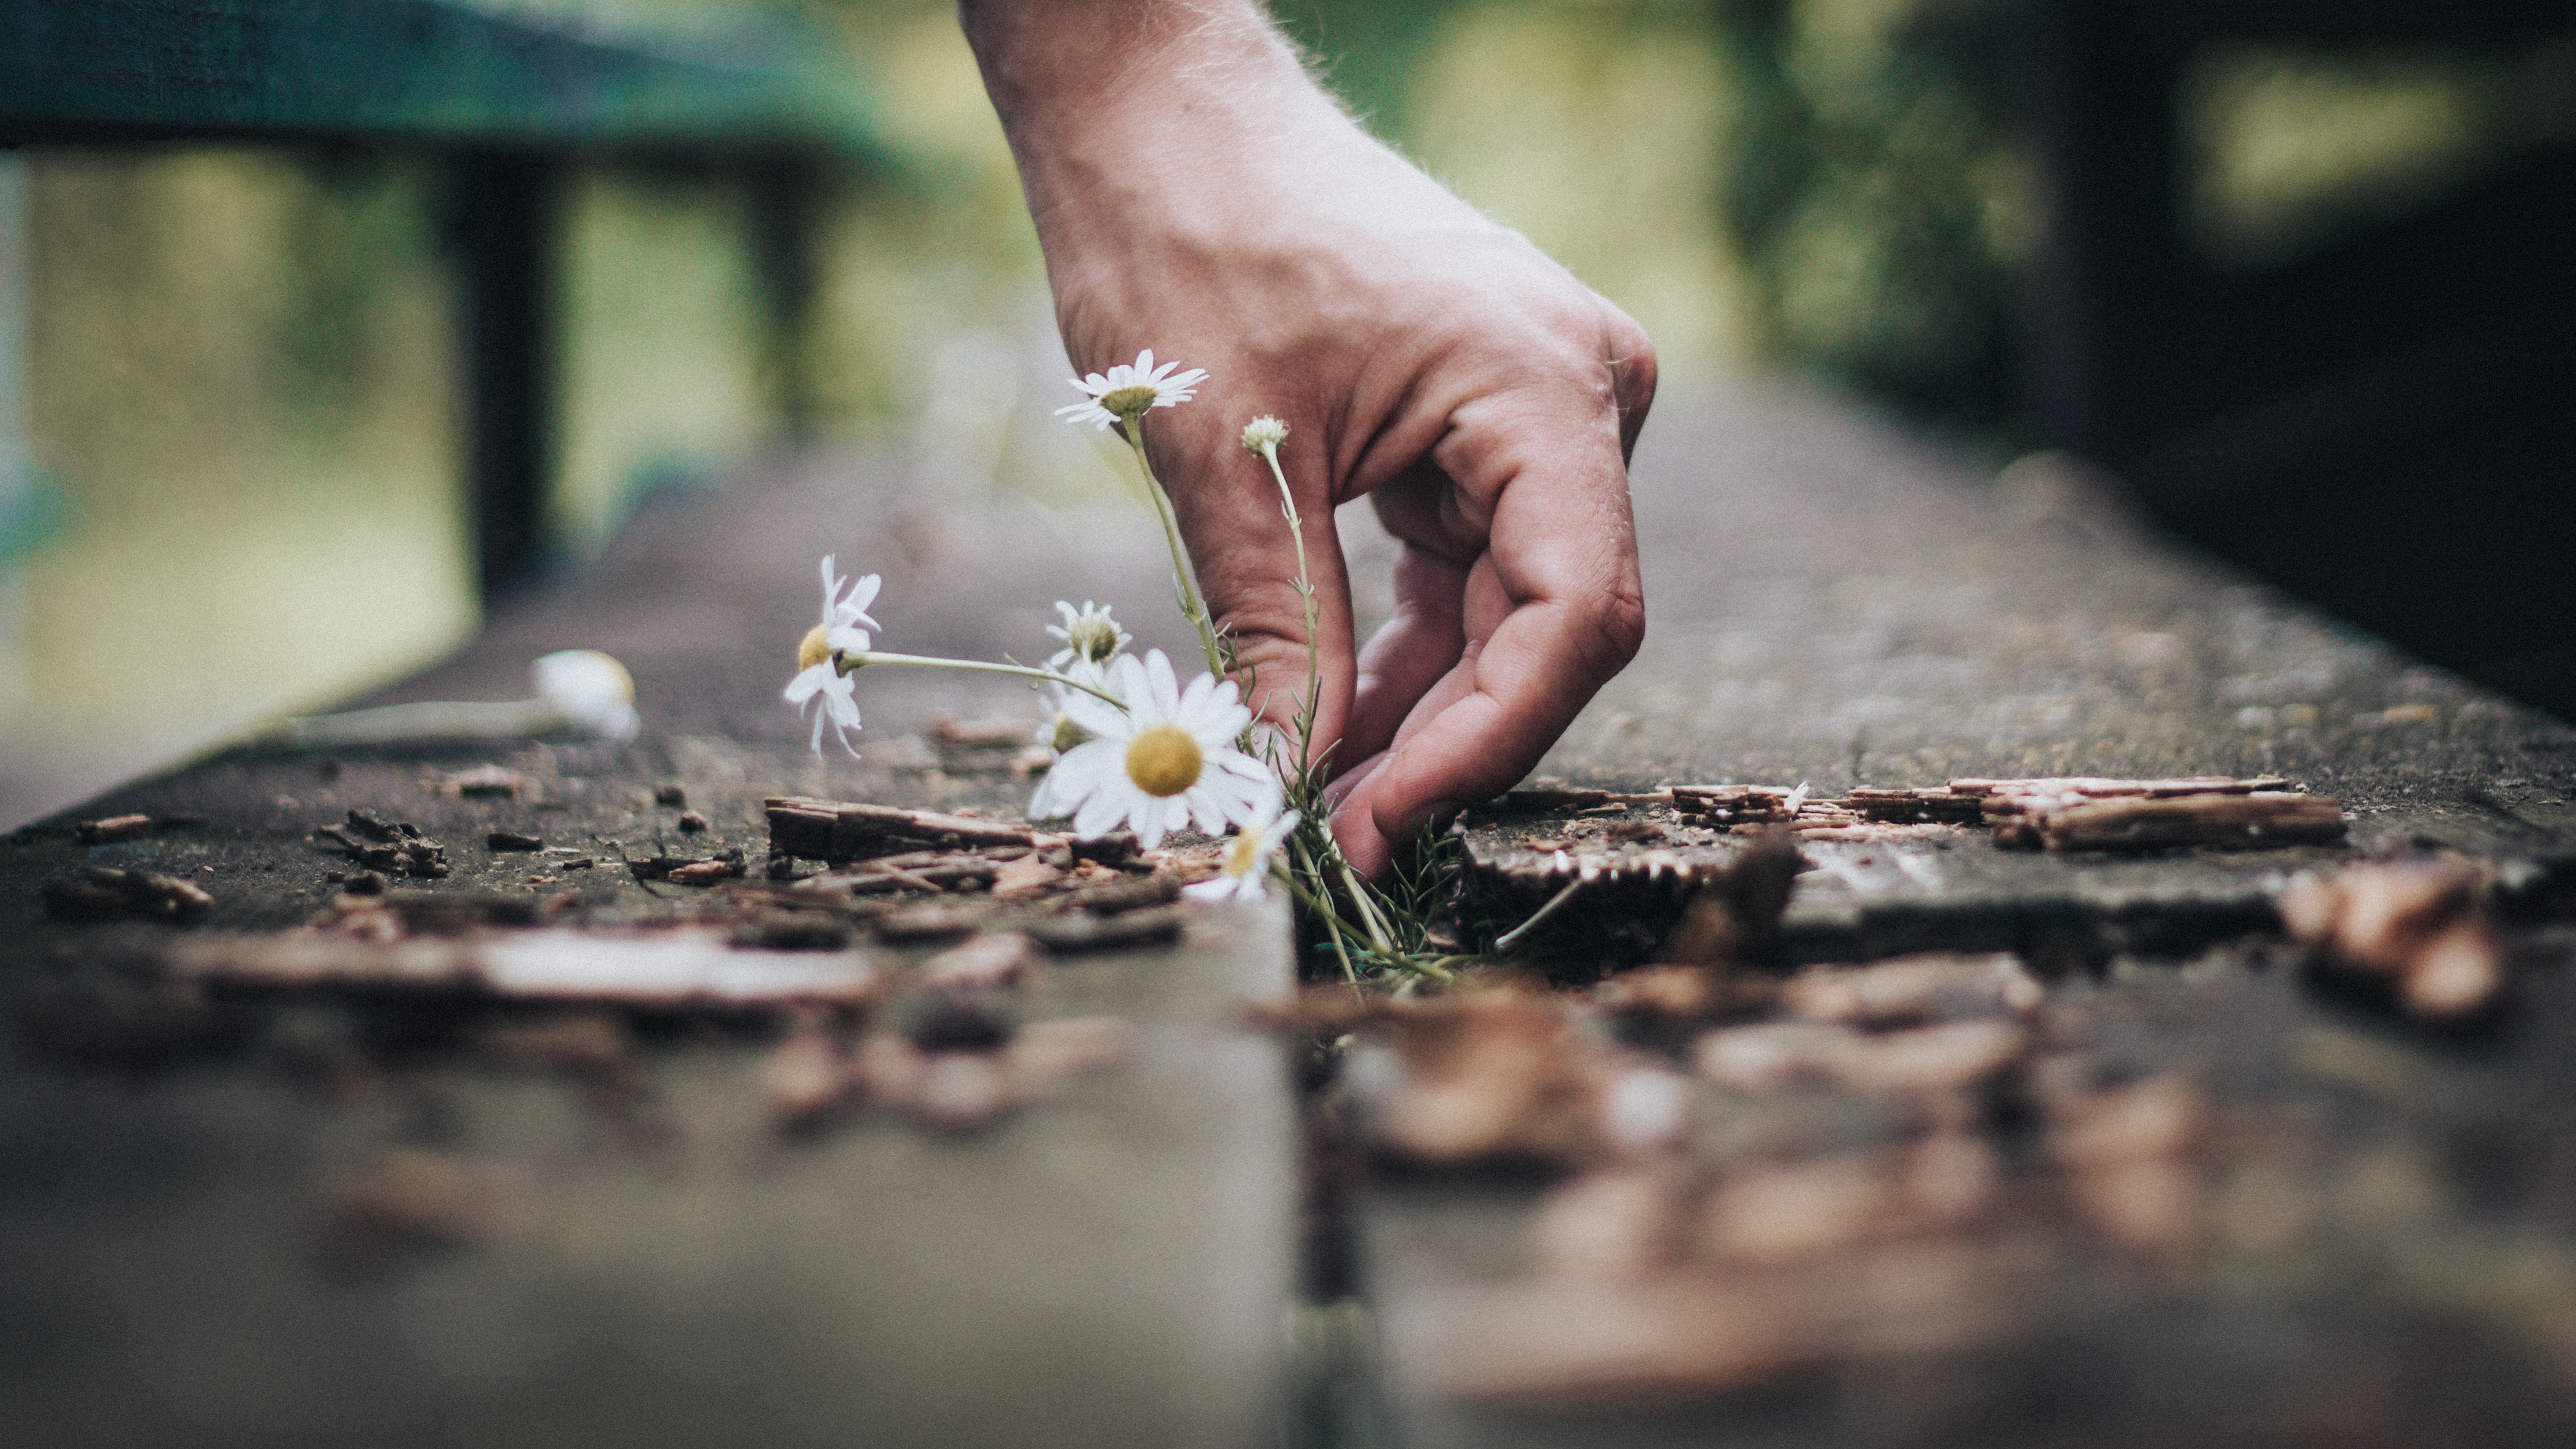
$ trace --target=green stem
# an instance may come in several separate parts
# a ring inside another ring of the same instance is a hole
[[[1302,767],[1310,762],[1313,722],[1320,703],[1319,612],[1311,581],[1302,531],[1302,520],[1278,459],[1276,443],[1265,443],[1259,451],[1272,472],[1283,501],[1283,512],[1290,527],[1297,560],[1296,586],[1302,600],[1309,667],[1306,699],[1301,702],[1298,735],[1299,760]]]
[[[847,674],[860,668],[892,666],[923,667],[1004,674],[1053,682],[1081,690],[1120,708],[1123,713],[1127,707],[1124,701],[1105,690],[1044,668],[893,653],[871,650],[854,656],[846,653],[836,653],[840,672]]]
[[[1134,453],[1163,528],[1173,560],[1182,609],[1199,635],[1211,673],[1223,680],[1228,674],[1205,604],[1196,591],[1187,556],[1177,529],[1176,512],[1150,462],[1143,443],[1143,412],[1121,417],[1124,434]]]
[[[1337,851],[1336,863],[1371,939],[1377,954],[1391,962],[1398,956],[1363,886],[1345,858],[1340,858]]]
[[[1290,881],[1291,892],[1325,923],[1329,943],[1343,966],[1346,978],[1356,991],[1358,985],[1355,969],[1343,941],[1344,927],[1333,910],[1324,901],[1317,899],[1318,893],[1308,891],[1297,883],[1292,871]],[[1299,845],[1296,850],[1305,863],[1304,868],[1321,880],[1321,874],[1314,864],[1311,854]]]

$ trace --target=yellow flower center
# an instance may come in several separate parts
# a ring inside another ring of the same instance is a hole
[[[1141,414],[1152,406],[1157,396],[1157,389],[1149,385],[1132,385],[1107,392],[1100,397],[1099,403],[1108,412],[1124,417],[1130,417]]]
[[[802,639],[797,651],[797,664],[800,671],[825,662],[830,659],[833,652],[827,641],[828,626],[818,623]]]
[[[1227,854],[1224,868],[1228,875],[1240,878],[1251,875],[1260,864],[1266,831],[1247,828],[1237,835]]]
[[[1133,784],[1151,795],[1164,799],[1185,792],[1199,780],[1203,759],[1199,745],[1190,734],[1172,723],[1149,726],[1131,738],[1125,756],[1126,771]]]

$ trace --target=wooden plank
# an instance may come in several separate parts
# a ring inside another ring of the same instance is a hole
[[[144,137],[378,137],[509,145],[862,148],[870,133],[868,102],[847,74],[824,68],[778,39],[741,35],[693,43],[686,53],[444,0],[201,0],[183,5],[144,0],[12,0],[0,8],[0,138],[17,143]]]
[[[112,822],[82,839],[69,820],[0,838],[0,1322],[13,1326],[0,1382],[13,1444],[241,1443],[1246,1445],[1276,1442],[1298,1236],[1296,1117],[1278,1043],[1245,1025],[1244,1006],[1285,991],[1292,968],[1282,905],[1218,909],[1144,890],[1102,899],[1146,874],[1075,887],[1056,917],[1023,910],[1018,925],[1178,927],[1171,946],[1064,941],[1038,980],[965,989],[1061,1057],[1073,1022],[1124,1021],[1120,1063],[1075,1075],[981,1131],[936,1130],[959,1109],[924,1088],[799,1079],[818,1040],[873,1064],[880,1031],[975,1048],[933,1012],[919,962],[947,945],[894,929],[945,903],[768,881],[768,797],[905,802],[1010,837],[1030,781],[940,768],[922,730],[941,708],[990,719],[1028,702],[1016,683],[962,695],[926,670],[867,675],[865,761],[817,760],[778,690],[814,609],[813,519],[890,519],[894,466],[856,479],[817,468],[742,484],[698,509],[650,515],[578,586],[510,614],[406,697],[504,697],[524,691],[528,657],[567,637],[616,650],[638,677],[646,732],[626,745],[493,741],[350,751],[341,758],[227,756],[132,786],[76,818]],[[907,570],[880,539],[843,544],[845,565],[884,568],[911,643],[947,622],[941,649],[995,656],[1038,630],[1055,595],[1154,599],[1169,582],[1160,539],[1141,514],[1066,557],[1064,519],[1018,514],[974,527],[983,568]],[[186,924],[64,922],[42,914],[41,884],[92,865],[196,882],[214,901]],[[443,842],[447,872],[348,901],[327,877],[361,865],[325,835],[355,808]],[[658,843],[680,858],[743,856],[752,878],[674,885]],[[781,657],[745,656],[742,641],[775,630]]]
[[[1988,486],[1936,451],[1802,399],[1748,392],[1695,414],[1658,414],[1632,470],[1651,615],[1646,648],[1543,764],[1550,789],[1471,811],[1466,842],[1492,920],[1511,922],[1574,881],[1590,882],[1526,940],[1558,990],[1519,1018],[1503,1010],[1408,1037],[1402,1010],[1356,1030],[1345,1080],[1359,1149],[1395,1165],[1361,1191],[1351,1230],[1381,1339],[1395,1438],[1422,1447],[2174,1442],[2208,1438],[2552,1441],[2576,1419],[2557,1377],[2576,1312],[2507,1306],[2521,1274],[2576,1275],[2564,1084],[2576,1078],[2576,943],[2576,730],[2497,700],[2161,545],[2075,477],[2030,467]],[[2284,935],[2277,902],[2299,876],[2438,846],[2484,861],[2452,873],[2502,900],[2515,999],[2480,1026],[2429,1026]],[[2348,841],[2245,850],[2007,851],[1958,799],[2051,779],[2071,811],[2115,815],[2252,808],[2355,812]],[[1731,974],[1668,968],[1581,989],[1603,965],[1692,958],[1695,881],[1765,836],[1792,838],[1805,860],[1770,952]],[[1862,977],[1779,978],[1791,965],[1931,951],[2010,951],[2046,991],[1929,993],[1914,962],[1908,1020],[1851,1020]],[[1807,828],[1850,791],[1857,824]]]

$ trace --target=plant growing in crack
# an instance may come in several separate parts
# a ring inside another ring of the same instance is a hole
[[[1453,890],[1463,854],[1455,838],[1426,830],[1379,885],[1361,879],[1331,833],[1326,799],[1331,747],[1314,739],[1321,703],[1319,613],[1300,514],[1278,457],[1290,430],[1277,417],[1256,417],[1241,433],[1241,444],[1270,467],[1295,553],[1292,585],[1301,601],[1308,669],[1283,731],[1254,730],[1257,670],[1239,659],[1229,631],[1211,615],[1195,585],[1172,503],[1144,446],[1147,416],[1191,401],[1207,373],[1156,360],[1148,349],[1135,360],[1074,381],[1086,399],[1057,411],[1071,423],[1120,428],[1136,459],[1172,559],[1175,603],[1199,638],[1208,670],[1184,684],[1160,650],[1136,659],[1107,606],[1058,604],[1064,623],[1048,630],[1061,645],[1043,667],[885,652],[874,647],[876,575],[843,582],[824,558],[822,618],[801,640],[787,701],[816,709],[813,749],[829,725],[846,749],[859,723],[854,674],[868,667],[930,667],[1014,675],[1044,687],[1051,707],[1036,740],[1058,755],[1028,806],[1032,819],[1068,818],[1078,839],[1132,828],[1147,849],[1191,824],[1210,836],[1233,835],[1218,876],[1189,890],[1195,899],[1259,898],[1274,878],[1290,893],[1314,949],[1329,955],[1349,983],[1443,980],[1474,957],[1441,942],[1432,924]]]

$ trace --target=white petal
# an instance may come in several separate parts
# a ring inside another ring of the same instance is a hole
[[[1167,657],[1159,650],[1148,651],[1144,667],[1151,693],[1150,715],[1145,717],[1157,723],[1175,720],[1178,714],[1178,687],[1173,669]],[[1122,688],[1121,695],[1129,701],[1131,711],[1137,706],[1135,696]]]
[[[784,697],[788,702],[801,704],[826,686],[827,682],[835,673],[832,666],[828,662],[809,667],[796,675],[785,688]]]
[[[1097,838],[1108,834],[1129,821],[1128,800],[1115,790],[1101,790],[1092,794],[1075,814],[1073,825],[1075,835],[1086,838]]]
[[[1130,717],[1115,706],[1086,691],[1067,689],[1062,702],[1065,713],[1084,731],[1101,739],[1124,742],[1137,729]]]

